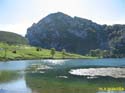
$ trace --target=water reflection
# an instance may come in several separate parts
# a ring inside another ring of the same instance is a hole
[[[44,63],[46,63],[54,65],[62,65],[69,60],[53,60],[47,59],[49,60],[43,60]]]
[[[125,87],[125,67],[124,69],[125,64],[124,59],[96,59],[94,60],[33,60],[21,61],[5,62],[1,62],[0,65],[0,71],[2,70],[6,70],[19,71],[19,72],[21,75],[22,76],[17,79],[16,79],[2,83],[0,81],[0,93],[34,93],[34,91],[38,93],[125,93],[125,91],[99,91],[98,88],[101,87],[117,87],[122,86],[120,87]],[[95,77],[101,76],[105,76],[103,77],[95,78],[91,78],[91,76],[97,76]],[[78,76],[80,75],[85,75],[83,76]],[[89,78],[85,78],[88,77],[89,75]],[[76,75],[71,75],[74,74]]]
[[[0,93],[32,93],[30,88],[28,88],[26,84],[25,77],[24,76],[16,80],[14,80],[10,82],[0,84]]]

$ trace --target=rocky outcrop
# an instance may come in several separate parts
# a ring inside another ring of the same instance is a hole
[[[110,41],[113,37],[109,35],[115,31],[120,33],[121,29],[122,28],[118,28],[115,26],[100,25],[90,20],[85,19],[77,17],[71,17],[63,13],[59,12],[48,15],[37,23],[34,23],[32,26],[27,29],[27,33],[26,36],[29,41],[29,45],[30,44],[34,46],[37,46],[45,48],[55,48],[58,50],[66,49],[66,51],[75,53],[84,54],[88,52],[89,50],[94,49],[98,49],[96,48],[103,49],[110,49],[114,43]],[[122,30],[125,29],[125,28],[124,24]],[[124,35],[120,34],[120,37],[123,36],[124,38]],[[119,36],[115,36],[119,38]]]

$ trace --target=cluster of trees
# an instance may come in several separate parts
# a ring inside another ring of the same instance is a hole
[[[89,55],[94,57],[105,58],[121,58],[125,57],[125,46],[123,47],[122,45],[119,49],[119,47],[117,48],[113,48],[110,50],[102,50],[100,49],[90,50]]]
[[[55,48],[51,48],[50,51],[51,56],[53,59],[56,53],[56,49]],[[62,54],[62,58],[64,59],[66,55],[66,50],[64,49],[63,48],[61,52]],[[42,51],[42,48],[38,47],[37,46],[36,51]]]
[[[97,49],[93,50],[90,50],[89,55],[94,57],[98,57],[103,58],[101,57],[105,58],[110,57],[111,53],[109,50],[106,50]]]
[[[57,53],[56,52],[55,48],[51,48],[51,54],[53,59],[55,57],[53,56]],[[64,59],[66,54],[66,50],[64,49],[62,49],[61,53],[62,51],[62,58]]]

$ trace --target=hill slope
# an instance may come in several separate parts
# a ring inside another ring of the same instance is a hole
[[[79,58],[86,59],[93,59],[98,57],[84,56],[76,54],[72,54],[67,52],[63,53],[64,52],[55,51],[55,53],[53,57],[51,51],[51,50],[39,48],[39,51],[38,48],[25,45],[12,45],[4,44],[4,47],[3,44],[0,43],[0,48],[3,48],[4,50],[0,50],[0,61],[3,60],[23,60],[27,59],[25,60],[38,59],[72,59],[70,58],[75,59]],[[7,50],[5,52],[5,49],[7,46]]]
[[[0,31],[0,42],[2,42],[10,44],[27,44],[27,42],[26,38],[25,38],[22,36],[15,33],[10,32]]]

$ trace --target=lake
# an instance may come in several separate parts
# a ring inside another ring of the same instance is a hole
[[[28,60],[16,61],[0,62],[0,93],[125,93],[125,59],[123,58],[121,59],[79,59],[53,60]]]

